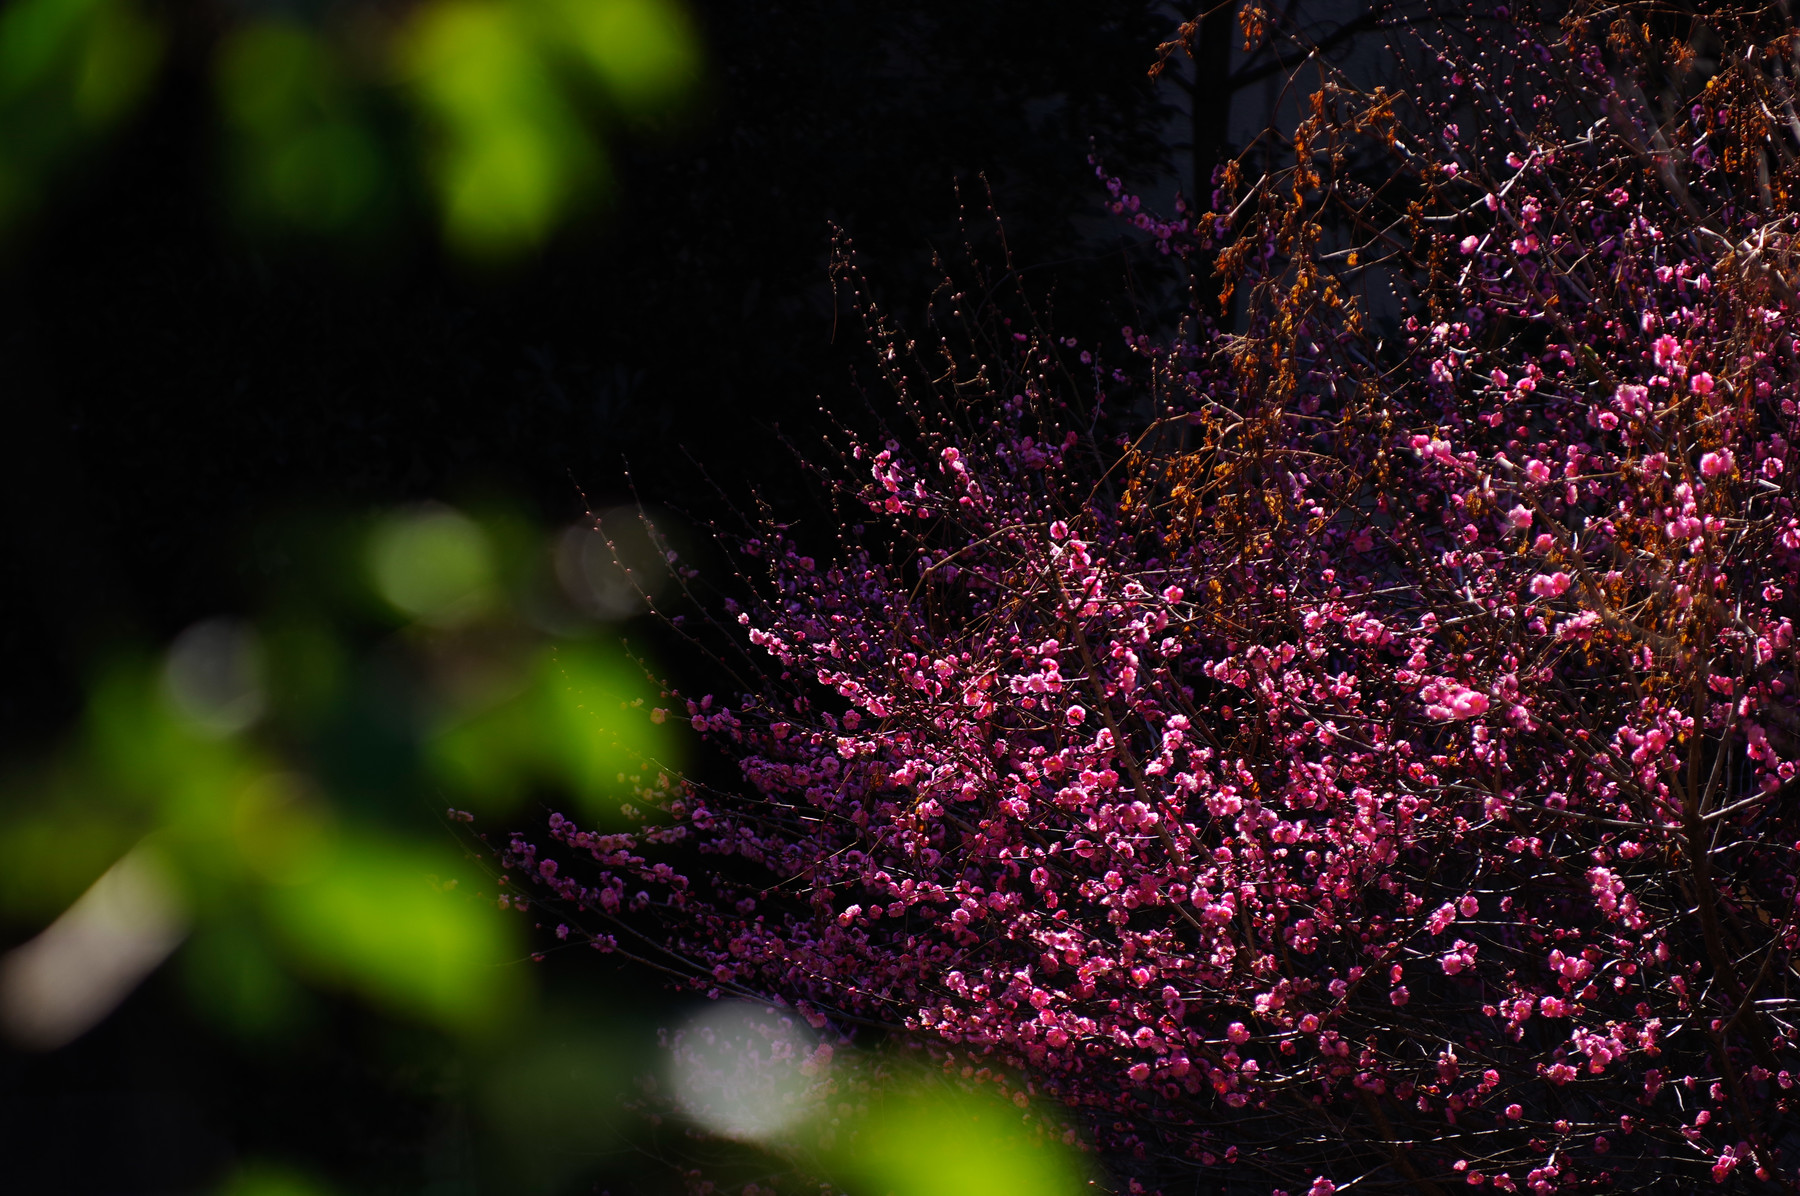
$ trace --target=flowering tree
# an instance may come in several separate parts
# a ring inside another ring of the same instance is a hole
[[[1796,708],[1795,309],[1790,280],[1800,127],[1793,100],[1800,44],[1779,4],[1686,16],[1657,3],[1581,4],[1548,19],[1495,7],[1419,38],[1404,60],[1429,65],[1406,90],[1359,92],[1314,59],[1304,117],[1269,169],[1222,168],[1209,210],[1155,219],[1115,181],[1115,205],[1192,269],[1197,295],[1181,328],[1158,336],[1126,328],[1120,365],[1049,332],[1022,298],[1010,321],[991,315],[985,277],[945,289],[923,342],[868,314],[871,344],[906,427],[843,437],[839,466],[820,469],[846,510],[835,542],[776,525],[728,538],[755,567],[756,598],[726,607],[756,669],[739,699],[688,701],[687,717],[742,770],[737,786],[674,785],[644,830],[603,835],[553,816],[549,842],[514,837],[507,855],[569,908],[572,931],[735,992],[790,1002],[820,1024],[887,1029],[969,1078],[1065,1105],[1123,1183],[1325,1195],[1343,1187],[1414,1192],[1797,1186],[1790,1097],[1796,1034]]]

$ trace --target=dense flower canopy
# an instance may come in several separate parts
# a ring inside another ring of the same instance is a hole
[[[820,471],[846,510],[836,539],[774,524],[727,538],[750,564],[757,593],[714,630],[746,639],[756,672],[737,699],[687,701],[686,716],[742,770],[738,786],[670,785],[645,829],[602,834],[553,817],[549,841],[517,836],[508,853],[569,907],[570,933],[846,1028],[886,1028],[971,1078],[1066,1106],[1120,1181],[1191,1191],[1195,1172],[1234,1191],[1535,1191],[1795,1184],[1800,1152],[1789,1118],[1795,1055],[1797,567],[1794,236],[1800,39],[1778,6],[1699,14],[1627,3],[1521,16],[1495,6],[1409,42],[1412,87],[1361,93],[1314,60],[1302,122],[1257,175],[1246,160],[1221,171],[1211,201],[1159,219],[1113,180],[1114,204],[1193,272],[1195,297],[1178,329],[1125,332],[1118,362],[1051,332],[1023,299],[1007,320],[986,304],[991,278],[946,287],[923,342],[869,314],[870,341],[905,428],[842,436],[842,461]]]

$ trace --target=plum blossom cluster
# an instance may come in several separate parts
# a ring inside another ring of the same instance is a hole
[[[1196,1171],[1236,1192],[1685,1190],[1718,1184],[1793,1191],[1800,1168],[1795,1118],[1800,770],[1800,482],[1800,319],[1790,286],[1800,164],[1800,42],[1779,10],[1741,7],[1696,33],[1653,6],[1626,3],[1535,18],[1494,8],[1428,37],[1409,60],[1436,64],[1406,95],[1325,77],[1279,163],[1254,178],[1228,168],[1205,217],[1139,223],[1192,266],[1201,296],[1177,331],[1126,330],[1115,368],[1020,308],[1006,321],[982,308],[985,285],[946,288],[923,343],[869,314],[870,341],[907,427],[842,438],[840,464],[822,472],[846,513],[836,535],[774,524],[731,539],[757,585],[719,624],[759,670],[737,699],[687,701],[692,727],[729,754],[741,784],[686,784],[664,802],[654,835],[595,835],[558,818],[545,845],[516,840],[510,853],[596,926],[597,941],[683,971],[713,990],[785,1002],[819,1024],[898,1035],[971,1080],[1068,1108],[1121,1184],[1193,1191]],[[1231,333],[1214,323],[1213,285],[1238,303]]]

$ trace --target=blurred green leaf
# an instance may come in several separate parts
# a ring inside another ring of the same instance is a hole
[[[279,885],[297,885],[317,878],[331,867],[337,846],[338,832],[333,810],[307,777],[296,773],[269,773],[250,783],[236,800],[231,816],[232,839],[238,856],[249,873],[264,882]]]
[[[441,0],[418,10],[400,51],[401,69],[435,136],[430,158],[448,240],[459,250],[476,258],[503,257],[540,242],[581,191],[592,189],[604,176],[603,154],[574,111],[519,4],[489,0]]]
[[[115,119],[144,88],[161,54],[161,33],[128,0],[21,0],[0,13],[0,104],[34,103],[37,118],[73,117],[77,124],[94,128]]]
[[[184,834],[210,839],[222,833],[232,799],[265,768],[235,738],[218,738],[209,729],[182,715],[147,667],[135,662],[114,667],[96,686],[90,701],[85,727],[87,756],[96,770],[96,780],[127,807],[135,806],[155,814],[160,822]]]
[[[265,1163],[257,1163],[238,1169],[220,1191],[219,1196],[330,1196],[332,1189],[314,1178],[294,1170]]]
[[[269,938],[258,923],[233,911],[213,910],[182,950],[179,961],[187,988],[195,1007],[234,1032],[251,1037],[260,1037],[291,1029],[308,1011],[308,997],[270,948]]]
[[[1072,1196],[1084,1189],[1081,1170],[1071,1150],[1030,1127],[1020,1109],[996,1095],[971,1092],[929,1078],[889,1094],[861,1123],[854,1137],[840,1137],[831,1164],[854,1192],[871,1196],[991,1196],[1002,1191],[1010,1196]]]
[[[38,204],[50,174],[128,111],[152,80],[163,52],[164,35],[131,0],[18,0],[0,13],[0,225]]]
[[[231,144],[240,199],[250,213],[327,231],[342,229],[367,212],[382,184],[383,155],[375,137],[359,115],[338,54],[328,41],[304,26],[284,21],[260,21],[235,29],[222,41],[216,62],[216,81],[222,107],[234,136]]]
[[[616,105],[635,115],[674,104],[697,81],[699,65],[696,40],[682,10],[665,0],[545,0],[557,24],[557,38],[575,50],[603,84]]]
[[[0,17],[0,101],[15,101],[33,89],[48,84],[76,51],[83,27],[97,6],[92,0],[26,0],[8,7]]]
[[[551,720],[554,750],[569,784],[586,804],[591,817],[617,812],[616,802],[640,785],[654,784],[658,772],[680,769],[681,745],[673,725],[653,721],[653,694],[639,667],[619,653],[591,644],[562,645],[541,658],[540,677]]]
[[[639,785],[654,784],[657,771],[678,769],[682,746],[672,725],[652,722],[651,693],[640,669],[619,653],[588,643],[570,643],[540,650],[525,690],[457,719],[427,744],[427,759],[437,777],[467,805],[497,812],[511,808],[535,786],[558,787],[574,796],[585,814],[603,823],[617,823],[621,804],[630,800]]]
[[[329,866],[315,880],[263,889],[262,904],[273,927],[306,971],[405,1015],[420,1017],[453,1031],[489,1030],[521,992],[523,978],[514,966],[520,952],[516,928],[490,904],[446,887],[441,881],[450,860],[416,846],[367,834],[346,835]]]
[[[238,209],[254,221],[334,234],[372,226],[402,182],[407,137],[418,136],[448,243],[465,256],[484,260],[510,257],[539,244],[584,201],[604,195],[609,179],[603,122],[608,113],[637,119],[672,109],[699,80],[699,45],[683,10],[668,0],[427,0],[408,11],[396,33],[351,47],[325,28],[289,18],[255,17],[225,30],[219,42],[213,73]],[[0,13],[0,225],[39,202],[49,175],[62,161],[128,112],[153,80],[167,35],[135,0],[17,0]],[[377,118],[396,115],[388,84],[397,79],[413,125]]]
[[[152,824],[144,812],[119,808],[96,784],[92,771],[70,763],[61,763],[37,775],[8,777],[5,813],[0,818],[0,913],[23,922],[42,924],[63,910],[133,845]]]
[[[90,127],[99,128],[119,118],[141,95],[152,77],[163,50],[163,34],[132,5],[118,0],[104,0],[94,6],[74,70],[72,106],[80,122]]]
[[[222,106],[229,120],[246,130],[274,133],[330,115],[340,99],[330,52],[322,40],[305,27],[286,22],[262,21],[232,30],[221,43],[217,59],[217,80]]]

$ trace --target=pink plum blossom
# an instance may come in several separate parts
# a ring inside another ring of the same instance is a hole
[[[1571,584],[1571,577],[1565,572],[1559,571],[1552,574],[1537,574],[1531,579],[1529,587],[1532,594],[1541,598],[1552,598],[1559,597],[1567,592]]]
[[[1800,477],[1783,465],[1800,435],[1800,321],[1766,270],[1785,218],[1756,189],[1685,157],[1648,169],[1668,79],[1596,19],[1558,24],[1496,11],[1419,36],[1418,62],[1462,81],[1393,102],[1308,59],[1335,87],[1306,126],[1310,158],[1245,157],[1183,211],[1162,216],[1101,169],[1108,201],[1202,303],[1067,355],[1019,275],[963,267],[909,333],[874,308],[847,255],[835,264],[892,393],[811,465],[844,514],[840,529],[777,511],[718,522],[718,555],[744,568],[670,618],[669,641],[695,646],[692,679],[664,683],[691,774],[649,749],[574,792],[595,824],[553,816],[547,834],[488,832],[519,908],[554,905],[568,944],[642,956],[701,995],[752,997],[801,1014],[848,1059],[864,1040],[943,1079],[1063,1119],[1126,1189],[1425,1190],[1395,1165],[1394,1138],[1431,1185],[1448,1169],[1500,1191],[1691,1190],[1780,1171],[1793,1035],[1778,1004],[1796,885],[1800,803],[1777,799],[1800,775],[1793,714],[1800,593]],[[1750,6],[1709,27],[1724,66],[1679,115],[1739,161],[1791,132],[1760,113],[1800,100],[1775,45],[1790,32],[1776,9]],[[1372,318],[1346,245],[1381,268],[1398,301]],[[1456,111],[1460,175],[1428,123]],[[650,712],[624,709],[603,720],[622,745]],[[1621,21],[1650,20],[1648,0],[1624,0]]]

